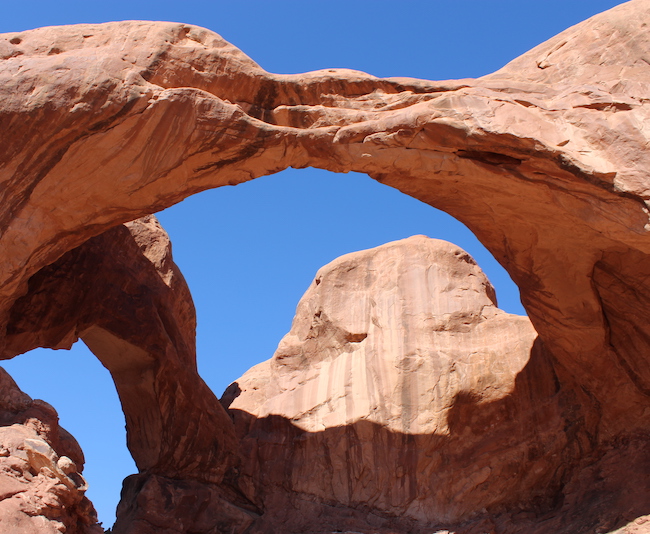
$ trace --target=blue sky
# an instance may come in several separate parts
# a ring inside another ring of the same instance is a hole
[[[313,169],[287,171],[246,184],[204,192],[158,214],[172,238],[174,255],[193,293],[198,317],[197,348],[200,373],[217,395],[254,364],[271,357],[279,340],[289,329],[296,305],[318,268],[341,255],[419,233],[453,242],[471,253],[496,287],[500,307],[512,313],[523,313],[516,288],[501,267],[462,224],[432,208],[359,174],[338,175]],[[29,2],[6,2],[0,18],[0,32],[21,31],[42,26],[135,19],[176,21],[208,27],[236,45],[267,70],[279,73],[296,73],[324,68],[347,67],[381,76],[406,76],[438,80],[480,76],[491,72],[564,29],[622,2],[601,0],[523,2],[511,0],[413,0],[398,4],[386,0],[225,2],[217,0],[144,2],[140,0],[103,2],[38,0]],[[51,403],[60,412],[61,424],[77,438],[87,455],[86,476],[90,484],[89,494],[105,527],[112,525],[122,479],[136,470],[125,446],[124,421],[110,375],[80,342],[70,351],[37,350],[4,363],[24,391]]]

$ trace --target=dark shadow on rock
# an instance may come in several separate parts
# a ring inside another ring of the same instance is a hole
[[[636,251],[623,249],[615,251],[603,251],[601,259],[594,267],[593,282],[602,304],[603,312],[608,327],[609,341],[620,365],[624,369],[630,380],[637,390],[650,398],[650,367],[647,362],[648,348],[650,344],[650,331],[647,317],[650,306],[650,267],[646,255]]]
[[[229,410],[229,416],[197,374],[194,362],[194,314],[189,293],[178,272],[176,286],[167,284],[161,273],[174,271],[170,256],[153,263],[127,228],[120,226],[92,239],[31,277],[28,294],[16,302],[7,331],[5,358],[38,346],[65,347],[97,327],[89,344],[114,376],[129,425],[129,445],[142,473],[126,479],[114,533],[168,532],[173,533],[320,533],[351,530],[386,534],[395,532],[430,533],[434,527],[467,534],[487,532],[545,534],[549,532],[580,534],[600,529],[611,530],[650,511],[648,435],[636,434],[609,441],[598,435],[600,406],[537,340],[528,363],[516,378],[514,391],[497,401],[484,402],[476,391],[459,392],[447,414],[448,433],[423,435],[394,432],[385,426],[365,420],[316,432],[306,432],[284,417],[272,416],[260,419],[240,410]],[[615,283],[606,278],[619,268],[611,260],[596,273],[608,316],[614,316],[603,289]],[[226,407],[242,392],[236,382],[223,398]],[[628,303],[637,323],[643,304]],[[637,361],[625,355],[636,375],[643,377]]]
[[[238,382],[236,381],[228,386],[220,399],[222,406],[226,409],[228,409],[232,403],[242,392]]]
[[[426,533],[442,529],[462,533],[586,533],[598,528],[616,528],[637,517],[650,512],[647,438],[640,435],[626,443],[610,443],[606,449],[596,448],[597,421],[585,417],[590,399],[569,386],[555,361],[538,338],[532,350],[530,361],[517,377],[514,392],[497,401],[485,403],[469,391],[457,395],[448,416],[449,434],[418,435],[398,433],[378,424],[362,420],[349,425],[312,432],[304,431],[287,418],[274,415],[259,419],[242,410],[230,410],[241,442],[242,464],[239,479],[240,489],[264,511],[248,532],[323,533],[351,531],[385,533],[393,532]],[[626,472],[642,490],[633,500],[624,496],[630,492]]]
[[[245,532],[259,516],[258,510],[225,484],[217,485],[191,479],[175,479],[149,473],[142,473],[127,477],[124,482],[117,511],[117,520],[112,530],[113,534],[174,533],[192,534],[215,533],[236,533]]]

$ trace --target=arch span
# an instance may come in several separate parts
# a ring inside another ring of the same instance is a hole
[[[209,31],[180,24],[135,22],[48,28],[4,36],[0,91],[2,129],[0,189],[0,315],[7,335],[1,356],[7,359],[19,353],[16,323],[21,300],[33,298],[29,286],[53,264],[94,238],[126,232],[119,224],[147,215],[204,189],[239,183],[289,167],[315,166],[337,172],[358,171],[449,213],[466,224],[505,267],[520,288],[524,305],[545,346],[555,358],[563,387],[586,395],[584,427],[596,444],[627,433],[646,432],[650,382],[647,360],[648,239],[647,138],[649,66],[640,51],[648,49],[650,38],[644,30],[650,15],[646,0],[634,0],[565,31],[491,75],[479,79],[439,82],[404,79],[379,79],[355,71],[331,70],[290,76],[270,75],[231,45]],[[117,347],[120,343],[94,327],[86,332],[90,345]],[[29,343],[66,343],[68,333],[49,330]],[[123,364],[105,355],[106,363],[118,369]],[[183,341],[175,339],[163,322],[174,347]]]

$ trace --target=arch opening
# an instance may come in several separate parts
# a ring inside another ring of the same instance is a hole
[[[280,339],[289,329],[297,302],[319,268],[340,255],[418,234],[454,241],[470,252],[496,283],[497,293],[508,312],[522,312],[517,289],[507,274],[466,227],[450,216],[396,190],[377,183],[364,175],[353,173],[342,175],[316,169],[290,170],[232,188],[220,188],[195,195],[157,215],[173,242],[174,258],[190,286],[198,314],[197,357],[200,374],[217,396],[252,366],[271,357]],[[49,401],[60,413],[62,426],[77,437],[87,456],[86,471],[91,488],[88,494],[97,507],[100,521],[112,525],[119,492],[117,480],[137,471],[126,449],[122,415],[107,417],[107,427],[100,432],[102,417],[93,420],[94,426],[82,424],[89,419],[80,409],[80,397],[71,386],[61,395],[57,391],[64,378],[54,379],[61,370],[74,369],[93,379],[83,383],[87,396],[94,402],[81,402],[84,410],[108,402],[114,411],[122,412],[110,376],[82,343],[76,343],[70,352],[39,349],[5,362],[7,369],[29,395]],[[104,473],[108,451],[118,463]],[[96,376],[98,388],[91,386]]]
[[[58,413],[60,426],[69,432],[78,442],[84,454],[85,460],[83,475],[88,483],[87,496],[95,507],[99,520],[106,529],[115,522],[115,511],[124,478],[137,470],[126,445],[126,434],[122,409],[111,375],[85,345],[82,341],[77,341],[70,350],[35,349],[0,364],[15,380],[19,388],[34,399],[41,399],[50,404]]]
[[[297,303],[319,269],[339,256],[419,234],[452,242],[468,252],[476,261],[495,287],[500,308],[509,313],[525,315],[517,287],[507,273],[467,227],[451,216],[397,190],[380,184],[360,173],[339,174],[311,168],[288,170],[229,188],[222,187],[196,194],[156,215],[171,238],[174,259],[188,282],[197,310],[197,356],[200,373],[217,395],[251,367],[272,355],[280,338],[289,330]],[[232,355],[234,361],[226,379],[215,366]]]

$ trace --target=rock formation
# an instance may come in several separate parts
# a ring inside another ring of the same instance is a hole
[[[109,230],[67,253],[31,278],[28,293],[15,302],[7,328],[5,349],[18,354],[39,346],[64,349],[81,337],[112,375],[126,416],[128,446],[139,470],[147,475],[131,477],[125,487],[150,488],[146,481],[150,475],[161,485],[166,478],[196,480],[214,485],[210,492],[210,503],[217,508],[225,508],[213,520],[245,525],[250,512],[238,509],[240,502],[254,509],[224,482],[224,476],[237,465],[236,443],[231,422],[216,398],[197,373],[195,353],[195,312],[189,291],[179,270],[172,261],[169,238],[152,215]],[[123,514],[137,524],[138,516],[123,508]]]
[[[370,526],[410,533],[460,521],[478,510],[516,503],[519,494],[553,497],[568,466],[578,457],[578,435],[567,430],[576,427],[567,408],[571,401],[560,393],[552,365],[528,318],[499,311],[491,284],[469,255],[452,244],[419,236],[366,251],[346,255],[322,268],[298,306],[293,325],[272,359],[254,367],[228,389],[224,398],[243,444],[242,486],[249,489],[251,501],[263,503],[265,531],[313,532],[313,514],[320,502],[329,505],[329,513],[320,512],[320,528],[362,530]],[[356,516],[342,519],[341,510],[356,510]],[[364,509],[373,522],[359,513]]]
[[[43,533],[48,534],[100,534],[104,531],[97,523],[96,513],[90,501],[84,496],[87,486],[81,474],[84,462],[83,454],[77,442],[59,425],[56,411],[44,401],[34,400],[20,390],[4,370],[0,370],[0,531],[15,534]]]
[[[539,509],[526,530],[570,528],[560,518],[577,517],[571,532],[594,528],[611,530],[648,512],[645,498],[623,499],[630,479],[647,485],[648,460],[644,452],[650,425],[649,327],[646,317],[650,302],[648,201],[650,50],[650,1],[633,0],[559,34],[491,75],[478,79],[436,82],[407,79],[378,79],[360,72],[336,69],[291,76],[269,74],[213,32],[182,24],[129,22],[50,28],[0,36],[0,357],[8,359],[37,346],[66,346],[80,335],[112,373],[126,414],[130,448],[141,472],[127,484],[117,528],[121,532],[151,532],[164,526],[171,532],[207,532],[229,522],[242,530],[264,512],[241,482],[235,426],[198,376],[194,362],[193,316],[187,291],[165,252],[152,219],[121,226],[208,188],[239,183],[289,167],[315,166],[339,172],[359,171],[451,214],[467,224],[505,267],[520,288],[523,302],[540,340],[541,361],[553,369],[557,399],[570,426],[564,431],[578,454],[553,503]],[[531,482],[509,501],[528,508],[543,491]],[[521,386],[522,399],[547,387],[534,381]],[[194,523],[173,523],[183,508]],[[223,516],[206,516],[206,509],[223,510]],[[505,515],[494,516],[499,529]]]

